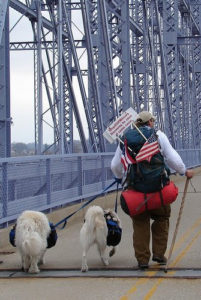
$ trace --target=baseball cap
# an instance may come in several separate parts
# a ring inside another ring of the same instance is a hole
[[[136,120],[140,120],[139,119],[144,123],[145,123],[149,121],[151,119],[155,120],[155,118],[150,112],[146,111],[141,111],[143,112],[140,112],[137,116]]]

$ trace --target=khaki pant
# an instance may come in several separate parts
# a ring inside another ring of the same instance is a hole
[[[170,205],[165,206],[158,209],[147,211],[139,215],[132,217],[134,233],[133,231],[133,244],[136,258],[138,262],[147,264],[149,261],[151,253],[150,252],[150,227],[151,225],[152,240],[152,253],[156,256],[163,257],[165,253],[167,246],[169,227],[169,219],[171,211]],[[151,220],[153,220],[152,225]]]

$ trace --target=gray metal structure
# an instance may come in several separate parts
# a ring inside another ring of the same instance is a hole
[[[75,129],[82,144],[83,153],[114,151],[114,146],[107,143],[103,138],[103,132],[111,122],[125,110],[131,106],[138,111],[145,109],[151,110],[157,117],[157,126],[166,132],[172,143],[177,149],[200,148],[201,120],[201,71],[200,56],[201,38],[200,34],[201,18],[201,0],[48,0],[0,0],[0,28],[1,48],[0,89],[1,97],[0,116],[0,154],[2,158],[10,155],[10,125],[11,119],[10,112],[9,81],[9,51],[32,51],[34,63],[34,109],[36,154],[43,154],[44,123],[49,124],[53,131],[52,148],[56,154],[74,153]],[[33,32],[33,38],[29,41],[9,41],[9,12],[13,10],[17,11],[20,16],[15,25],[16,29],[23,16],[28,19]]]

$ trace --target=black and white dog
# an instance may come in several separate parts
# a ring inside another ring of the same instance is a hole
[[[82,253],[82,266],[81,271],[84,272],[88,271],[87,258],[87,253],[90,247],[94,244],[96,244],[102,261],[105,266],[109,264],[108,258],[106,254],[106,250],[108,237],[108,232],[107,218],[112,218],[118,225],[121,231],[121,223],[119,218],[117,214],[113,211],[109,209],[104,211],[100,206],[90,206],[85,215],[85,221],[80,231],[80,239],[82,247],[83,252]],[[114,246],[110,252],[109,256],[113,256],[116,251],[116,246]]]

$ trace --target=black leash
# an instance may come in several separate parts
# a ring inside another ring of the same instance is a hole
[[[62,229],[66,226],[67,222],[67,220],[79,211],[89,204],[93,201],[99,196],[103,194],[111,187],[116,183],[116,180],[113,182],[107,187],[99,194],[95,196],[85,203],[79,208],[75,211],[60,221],[54,225],[55,228],[59,225],[63,223],[65,224],[60,228]],[[117,204],[116,202],[115,206],[116,208]],[[115,201],[117,202],[117,200]]]

